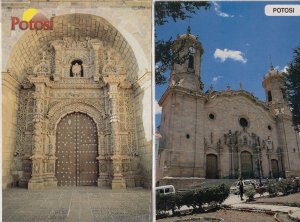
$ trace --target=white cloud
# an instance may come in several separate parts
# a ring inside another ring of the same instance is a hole
[[[288,66],[284,66],[282,70],[279,71],[282,72],[288,73]]]
[[[214,54],[214,58],[218,58],[222,61],[221,62],[227,61],[225,60],[230,59],[244,63],[248,62],[246,61],[248,60],[244,57],[244,53],[240,52],[242,51],[229,50],[225,48],[224,50],[218,49],[215,50]]]
[[[214,7],[214,9],[217,15],[223,17],[234,17],[234,15],[231,15],[227,13],[221,11],[221,9],[220,5],[216,2],[212,2]]]
[[[219,79],[223,78],[223,76],[219,76],[221,75],[213,77],[212,84],[214,84],[215,85]]]
[[[154,101],[155,111],[155,116],[157,114],[161,114],[162,110],[162,107],[160,107],[157,101],[157,100]]]
[[[288,66],[284,66],[281,70],[280,66],[275,66],[274,68],[280,72],[285,72],[286,73],[288,72],[287,68],[288,70]]]

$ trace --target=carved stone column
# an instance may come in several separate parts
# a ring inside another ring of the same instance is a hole
[[[120,135],[119,124],[118,107],[119,93],[118,89],[118,85],[125,80],[125,75],[112,75],[104,77],[105,82],[107,82],[109,86],[109,94],[108,92],[110,103],[110,115],[111,137],[111,145],[113,149],[114,154],[112,158],[113,168],[113,172],[112,189],[124,189],[126,188],[126,184],[125,177],[124,177],[122,165],[124,157],[123,157],[120,144]]]
[[[48,78],[43,76],[35,77],[30,76],[29,80],[35,85],[34,100],[35,100],[34,115],[33,121],[34,125],[32,155],[30,158],[32,162],[32,173],[31,178],[28,184],[28,189],[37,189],[44,188],[44,176],[45,164],[44,160],[45,160],[44,146],[45,132],[44,105],[45,93],[45,89]]]
[[[56,139],[54,132],[49,132],[47,136],[48,141],[48,146],[47,159],[45,169],[45,174],[44,172],[45,178],[44,177],[45,182],[45,186],[48,187],[57,187],[57,180],[55,176],[55,163],[57,158],[55,155],[55,137]]]
[[[91,44],[93,48],[95,54],[94,63],[95,63],[94,66],[94,72],[93,77],[94,81],[99,81],[100,74],[99,71],[100,68],[99,63],[101,60],[98,55],[99,51],[99,50],[102,46],[101,42],[98,42],[92,41]]]
[[[98,187],[108,187],[110,183],[109,178],[109,172],[108,161],[109,161],[107,156],[105,153],[104,140],[104,136],[103,134],[98,132],[98,150],[99,156],[96,158],[99,162],[99,176],[98,181],[97,183]]]

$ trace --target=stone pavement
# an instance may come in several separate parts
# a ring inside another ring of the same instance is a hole
[[[146,222],[151,221],[151,194],[150,190],[140,188],[121,190],[101,189],[97,187],[60,187],[56,189],[38,190],[30,190],[18,188],[14,188],[3,190],[2,195],[2,221],[5,222],[38,222],[46,221],[87,222],[116,222]]]
[[[241,201],[238,195],[231,195],[225,200],[224,204],[229,206],[233,209],[244,209],[259,210],[263,210],[275,212],[289,213],[290,217],[294,218],[295,221],[300,221],[300,208],[298,207],[283,206],[279,205],[264,204],[246,203],[246,201]],[[260,196],[261,195],[256,194],[255,197],[256,198]],[[243,198],[246,199],[246,197]]]

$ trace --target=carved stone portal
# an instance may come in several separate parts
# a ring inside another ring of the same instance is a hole
[[[18,136],[15,151],[15,161],[23,164],[15,164],[15,172],[22,172],[18,182],[30,189],[41,189],[47,187],[84,184],[81,180],[77,183],[77,174],[83,173],[81,165],[74,165],[68,155],[75,156],[79,153],[83,156],[88,155],[90,150],[85,148],[92,141],[87,141],[89,137],[74,136],[71,132],[66,132],[64,140],[59,139],[63,133],[68,128],[69,120],[63,128],[58,126],[64,117],[78,113],[87,117],[95,124],[95,137],[96,143],[91,143],[96,146],[92,159],[84,160],[89,164],[96,163],[95,177],[84,177],[87,184],[116,188],[124,188],[139,185],[140,177],[138,167],[138,153],[136,137],[135,115],[131,84],[127,80],[125,64],[120,55],[113,49],[103,45],[99,40],[87,38],[84,42],[68,38],[51,42],[39,53],[40,57],[32,67],[27,70],[27,75],[22,85],[18,115]],[[77,139],[82,140],[81,146],[75,146],[75,151],[71,147],[67,154],[63,148],[67,143],[75,145]],[[91,127],[89,121],[84,121],[79,125],[84,129]],[[75,171],[75,179],[66,174]],[[85,171],[86,175],[91,174],[92,171]],[[68,179],[76,181],[71,184]],[[60,166],[67,163],[66,167]]]

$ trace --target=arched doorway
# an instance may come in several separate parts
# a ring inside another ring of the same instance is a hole
[[[208,154],[206,160],[206,178],[209,179],[214,179],[218,178],[218,169],[217,156],[213,154]]]
[[[98,161],[96,158],[98,155],[98,145],[97,128],[95,122],[88,115],[78,112],[74,112],[63,117],[57,125],[56,136],[56,176],[59,186],[74,186],[93,185],[97,185],[97,181],[99,173],[98,168]]]
[[[272,173],[274,178],[279,178],[279,169],[278,160],[274,159],[272,159],[271,162]]]
[[[253,176],[253,166],[252,157],[251,153],[247,151],[242,151],[240,155],[241,155],[241,174],[243,178],[252,178]]]

